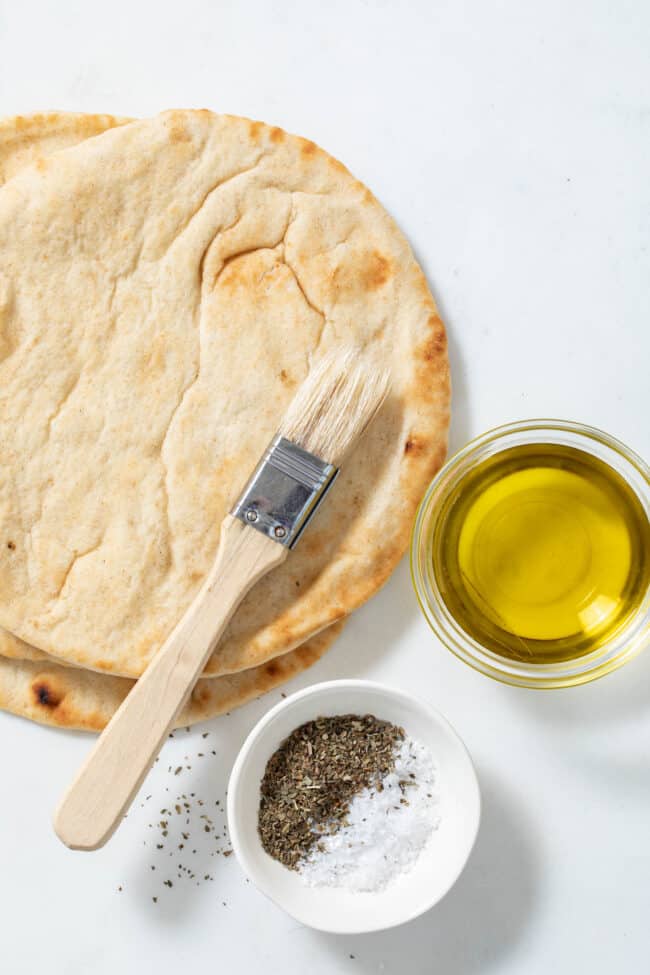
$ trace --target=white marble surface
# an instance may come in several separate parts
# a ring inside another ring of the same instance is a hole
[[[533,415],[566,416],[600,425],[649,455],[650,33],[650,6],[643,0],[360,2],[218,2],[207,0],[95,3],[0,0],[0,112],[9,114],[53,107],[143,115],[171,106],[207,106],[271,121],[320,142],[370,185],[410,235],[449,325],[454,384],[453,447],[496,423]],[[475,852],[458,885],[437,909],[402,929],[373,936],[340,938],[320,935],[293,923],[246,884],[234,858],[208,861],[215,881],[168,891],[153,882],[146,811],[136,810],[109,848],[95,855],[71,854],[56,842],[48,821],[54,802],[90,744],[88,737],[51,732],[1,714],[2,798],[0,805],[0,967],[10,975],[48,971],[61,975],[202,971],[303,975],[393,973],[467,975],[541,975],[581,971],[645,975],[650,966],[650,653],[599,683],[572,691],[543,693],[505,688],[468,670],[436,644],[419,617],[404,563],[381,594],[356,615],[333,651],[295,686],[334,676],[369,676],[419,692],[443,711],[464,737],[477,763],[484,796],[484,820]],[[278,694],[211,725],[216,756],[184,782],[217,799],[239,742]],[[167,747],[169,761],[204,740],[196,733]],[[150,786],[154,802],[164,806],[166,778],[161,771]]]

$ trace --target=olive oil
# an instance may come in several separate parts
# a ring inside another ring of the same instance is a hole
[[[650,527],[644,507],[635,492],[615,470],[600,459],[577,448],[550,443],[518,446],[495,453],[462,478],[446,499],[432,539],[434,575],[447,608],[472,638],[501,656],[538,664],[570,660],[591,652],[609,640],[639,606],[650,583]]]

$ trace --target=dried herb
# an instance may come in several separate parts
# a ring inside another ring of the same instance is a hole
[[[221,800],[210,797],[198,798],[195,792],[181,793],[173,797],[174,788],[164,787],[166,806],[159,809],[160,819],[147,824],[149,830],[154,830],[153,842],[142,840],[145,847],[151,845],[154,856],[163,857],[157,864],[149,863],[150,871],[155,872],[162,887],[170,889],[181,885],[175,883],[173,871],[165,880],[167,858],[177,856],[179,851],[194,858],[194,867],[200,862],[202,872],[196,873],[189,866],[178,864],[176,870],[176,880],[196,882],[197,886],[204,882],[214,882],[215,876],[206,871],[207,863],[201,863],[204,858],[219,856],[229,857],[231,853],[226,827],[222,827],[222,822],[216,823],[204,811],[212,802],[223,821],[225,811]],[[168,765],[167,773],[173,777],[180,775],[186,770],[191,770],[191,756],[186,754],[183,765]],[[196,832],[199,827],[204,841],[202,850],[198,847]],[[149,800],[157,805],[160,800],[149,794],[141,805],[142,809]],[[211,732],[202,732],[201,740],[210,739]],[[198,752],[196,756],[210,760],[208,753]],[[169,737],[179,739],[182,735],[182,731],[177,731]],[[158,896],[152,896],[153,903],[158,903]],[[212,749],[209,754],[216,757],[217,751]],[[120,885],[117,892],[121,892],[124,888]],[[180,781],[175,788],[181,788]]]
[[[351,801],[362,790],[371,786],[379,787],[383,778],[394,769],[396,746],[406,737],[403,729],[370,715],[345,715],[332,717],[320,717],[297,728],[281,745],[268,762],[262,782],[258,826],[263,847],[272,856],[291,869],[296,869],[298,863],[323,836],[332,833],[340,825],[344,825]]]

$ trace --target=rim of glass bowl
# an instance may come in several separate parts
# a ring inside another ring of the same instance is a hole
[[[596,679],[616,669],[636,655],[647,645],[650,635],[650,589],[646,593],[637,613],[603,646],[574,660],[544,664],[531,664],[502,657],[484,647],[471,637],[451,614],[444,602],[433,573],[433,560],[428,556],[427,545],[441,508],[440,501],[477,463],[505,449],[523,444],[552,443],[579,448],[601,459],[615,469],[635,492],[650,519],[650,469],[643,459],[614,437],[598,429],[578,422],[547,419],[531,419],[499,426],[471,441],[448,461],[432,481],[418,509],[411,536],[411,575],[417,598],[426,620],[440,641],[458,657],[479,672],[505,683],[518,686],[546,689],[576,685]]]

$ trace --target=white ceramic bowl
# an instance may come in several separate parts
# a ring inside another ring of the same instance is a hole
[[[385,929],[409,921],[435,905],[455,883],[469,856],[477,834],[480,816],[480,796],[475,771],[465,746],[450,725],[435,709],[403,692],[362,680],[342,680],[316,684],[280,702],[259,721],[244,743],[232,770],[228,792],[228,816],[230,836],[238,861],[255,886],[302,924],[331,933],[359,933]],[[441,823],[412,869],[379,893],[355,893],[344,889],[307,886],[296,872],[287,869],[264,852],[257,830],[260,785],[268,760],[281,743],[296,727],[317,717],[349,713],[373,715],[403,727],[410,736],[428,746],[438,769]]]

